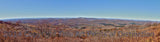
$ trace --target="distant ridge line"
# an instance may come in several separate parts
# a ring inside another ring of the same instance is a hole
[[[89,18],[102,19],[115,19],[122,20],[126,20],[139,21],[155,21],[160,22],[160,20],[156,20],[144,19],[136,19],[124,18],[115,18],[103,17],[15,17],[13,18],[0,18],[0,20],[6,20],[19,19],[41,19],[54,18],[62,18],[60,19],[65,18],[63,19],[70,18]]]

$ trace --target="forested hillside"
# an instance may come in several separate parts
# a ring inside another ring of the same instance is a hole
[[[68,18],[64,19],[60,18],[49,18],[45,19],[28,19],[10,20],[4,20],[0,21],[0,42],[160,42],[160,26],[159,22],[151,21],[142,21],[130,20],[112,19],[105,19],[87,18]]]

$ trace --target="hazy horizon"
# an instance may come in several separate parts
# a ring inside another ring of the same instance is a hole
[[[0,20],[6,20],[19,19],[34,19],[45,18],[43,19],[48,18],[92,18],[103,19],[114,19],[127,20],[133,20],[137,21],[135,20],[140,21],[160,21],[160,20],[147,19],[141,19],[129,18],[120,18],[108,17],[91,17],[79,16],[75,17],[77,16],[73,17],[68,16],[68,17],[67,16],[63,17],[58,16],[52,17],[53,16],[44,17],[40,16],[42,17],[19,17],[7,18],[0,18]]]

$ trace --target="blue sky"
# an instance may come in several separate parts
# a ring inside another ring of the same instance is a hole
[[[7,18],[15,18],[19,17],[17,18],[26,17],[85,17],[102,18],[119,18],[130,19],[134,19],[151,20],[160,20],[160,0],[0,0],[0,19]]]

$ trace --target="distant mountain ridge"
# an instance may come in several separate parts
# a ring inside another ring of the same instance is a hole
[[[99,24],[103,23],[108,24],[116,24],[114,25],[119,24],[128,24],[126,25],[131,24],[138,24],[139,25],[151,23],[160,23],[156,21],[152,21],[138,20],[132,20],[120,19],[116,19],[102,18],[88,18],[81,17],[77,18],[28,18],[16,19],[12,19],[2,20],[8,22],[13,22],[14,23],[20,21],[18,22],[30,24],[44,23],[48,23],[49,25],[49,23],[56,24],[62,23],[63,24],[69,25],[82,24]]]
[[[16,21],[21,20],[34,19],[75,19],[73,18],[12,18],[14,19],[10,18],[12,19],[3,19],[3,21]],[[124,20],[137,21],[151,21],[153,20],[142,20],[130,19],[125,19],[113,18],[87,18],[83,17],[79,17],[76,19],[80,18],[83,19],[81,18],[86,19],[105,19],[118,20]],[[160,22],[160,21],[153,21],[155,22]]]

